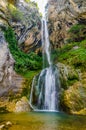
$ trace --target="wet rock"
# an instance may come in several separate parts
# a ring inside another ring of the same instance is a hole
[[[80,47],[78,46],[73,47],[74,50],[76,50]]]
[[[1,125],[0,126],[0,130],[3,130],[5,127],[5,125],[3,124]]]
[[[7,121],[7,122],[1,125],[0,126],[0,130],[5,130],[9,129],[10,126],[11,128],[12,124],[10,121]]]
[[[7,123],[6,121],[6,126],[12,126],[12,124],[9,120]]]

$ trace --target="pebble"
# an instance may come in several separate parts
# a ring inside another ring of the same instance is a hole
[[[0,130],[1,130],[6,126],[3,124],[1,125],[0,126]]]
[[[4,124],[0,125],[0,130],[3,130],[4,128],[8,128],[13,125],[12,124],[10,121],[8,121]]]
[[[13,124],[9,121],[7,122],[6,123],[7,126],[11,126]]]

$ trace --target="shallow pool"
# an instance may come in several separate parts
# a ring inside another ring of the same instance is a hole
[[[6,122],[6,121],[10,121],[12,122],[12,126],[8,128],[10,129],[8,130],[86,130],[86,116],[82,116],[68,115],[63,113],[51,112],[28,112],[30,113],[14,114],[10,113],[8,114],[0,114],[0,125]]]

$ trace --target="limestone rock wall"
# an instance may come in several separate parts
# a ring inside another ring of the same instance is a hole
[[[30,52],[31,51],[37,52],[37,51],[40,47],[41,43],[40,30],[41,26],[40,21],[40,17],[36,4],[34,3],[28,2],[30,3],[25,2],[25,0],[13,0],[15,1],[7,0],[1,0],[0,3],[0,112],[4,110],[13,111],[14,108],[16,103],[22,96],[23,90],[25,86],[24,83],[25,83],[25,79],[21,76],[17,74],[14,70],[14,66],[15,62],[12,56],[8,47],[8,44],[4,36],[4,31],[2,30],[6,30],[8,27],[9,25],[14,30],[16,37],[18,41],[18,45],[20,49],[26,53]]]
[[[27,2],[24,0],[10,1],[12,0],[1,0],[0,5],[0,25],[2,28],[2,25],[6,27],[8,26],[8,25],[12,27],[15,32],[17,40],[18,40],[18,45],[20,49],[21,47],[21,50],[27,53],[31,51],[37,52],[35,51],[38,50],[40,48],[41,44],[41,36],[40,32],[41,28],[41,20],[40,15],[38,11],[37,5],[35,3]]]
[[[15,61],[14,60],[12,57],[12,55],[11,55],[7,46],[8,46],[7,42],[6,42],[4,37],[3,32],[0,32],[0,97],[7,97],[11,94],[17,94],[19,90],[20,91],[21,91],[23,79],[21,76],[17,75],[15,71],[13,70]]]
[[[86,1],[82,0],[49,0],[48,11],[49,25],[49,29],[50,39],[51,43],[54,48],[59,47],[61,47],[65,42],[66,44],[66,40],[68,39],[68,30],[74,25],[72,24],[81,23],[86,23]]]

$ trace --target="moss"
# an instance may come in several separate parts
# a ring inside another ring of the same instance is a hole
[[[27,1],[27,3],[31,1],[29,0],[25,0],[26,3]]]
[[[80,115],[86,115],[86,108],[82,109],[81,110],[77,112],[78,111],[74,112],[73,113],[73,114]]]
[[[0,99],[0,113],[4,113],[7,112],[5,113],[12,112],[14,111],[16,102],[18,99],[15,99],[11,101],[7,100],[2,101],[4,100],[1,101]]]
[[[14,22],[15,21],[19,21],[24,20],[24,17],[22,12],[12,4],[9,4],[8,7],[9,10],[12,18]]]
[[[84,40],[86,37],[86,25],[84,24],[76,24],[72,26],[68,32],[70,36],[70,40],[69,38],[70,41],[74,41],[78,42]]]
[[[86,40],[79,42],[75,42],[64,45],[61,49],[57,49],[56,51],[57,57],[56,61],[57,61],[67,64],[71,66],[71,65],[75,67],[73,68],[81,69],[83,72],[86,68],[86,63],[85,65],[86,61]]]
[[[8,95],[9,93],[9,102],[11,102],[16,99],[17,101],[20,97],[21,99],[21,93],[16,93],[16,96],[12,90],[9,90]]]
[[[2,106],[4,107],[0,107],[0,113],[8,113],[8,111],[6,107],[7,106]]]
[[[83,30],[85,27],[85,25],[81,24],[76,24],[72,26],[68,32],[75,33],[76,33]]]
[[[24,83],[23,84],[23,90],[21,96],[27,96],[25,97],[29,98],[31,90],[32,82],[33,79],[35,75],[36,75],[40,72],[38,71],[29,71],[26,73],[22,74],[22,75],[25,79]]]
[[[67,82],[68,86],[70,86],[74,84],[74,83],[78,81],[75,79],[71,79],[73,80],[68,80]]]

